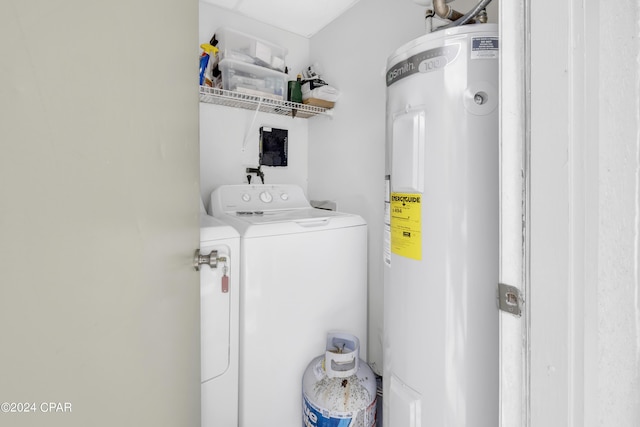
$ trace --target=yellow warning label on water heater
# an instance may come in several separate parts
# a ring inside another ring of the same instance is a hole
[[[417,260],[421,260],[422,253],[421,234],[421,194],[397,193],[392,193],[390,206],[391,214],[390,229],[391,227],[391,252],[395,254]]]

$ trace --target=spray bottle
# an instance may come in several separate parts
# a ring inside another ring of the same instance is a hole
[[[214,61],[211,57],[215,57],[219,49],[211,44],[204,43],[199,46],[203,49],[203,51],[200,57],[199,74],[199,84],[202,86],[206,86],[213,87],[213,71]]]

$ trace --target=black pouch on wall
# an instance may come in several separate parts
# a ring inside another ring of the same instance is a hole
[[[287,166],[288,146],[288,130],[268,127],[260,127],[260,141],[259,164],[266,166]]]

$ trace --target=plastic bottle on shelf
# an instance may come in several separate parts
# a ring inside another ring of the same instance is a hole
[[[203,50],[203,51],[200,57],[199,76],[199,84],[202,86],[206,86],[213,87],[213,71],[215,64],[214,58],[217,56],[218,48],[210,44],[200,44],[200,46]]]
[[[288,100],[292,102],[302,103],[301,77],[302,78],[301,74],[297,74],[297,80],[288,82]]]

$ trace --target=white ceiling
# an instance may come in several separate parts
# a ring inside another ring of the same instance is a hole
[[[309,38],[327,25],[360,0],[201,0],[203,1],[235,12],[293,33]]]

